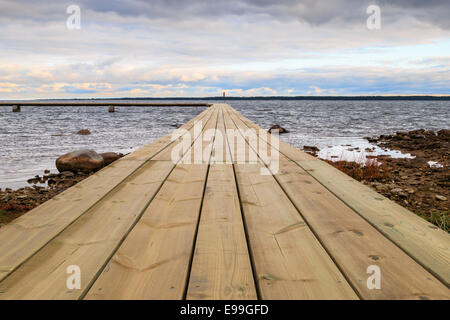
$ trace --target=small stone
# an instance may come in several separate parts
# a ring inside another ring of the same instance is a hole
[[[72,172],[68,171],[65,171],[61,172],[61,175],[65,177],[73,177],[75,174]]]
[[[90,130],[86,129],[81,129],[83,130],[80,130],[76,133],[79,135],[89,135],[91,134]]]
[[[440,201],[447,201],[447,197],[440,195],[435,195],[436,199]]]

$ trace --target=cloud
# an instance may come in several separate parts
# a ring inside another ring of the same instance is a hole
[[[392,1],[382,0],[366,2],[354,0],[315,1],[221,0],[214,1],[136,0],[82,0],[66,2],[58,0],[23,1],[0,0],[0,84],[15,84],[15,87],[0,86],[1,98],[97,96],[150,95],[216,95],[227,89],[230,94],[254,95],[295,94],[338,94],[424,92],[442,93],[448,85],[449,58],[446,54],[450,49],[449,2],[445,1]],[[382,28],[378,32],[366,29],[366,7],[373,2],[381,6]],[[79,4],[81,8],[81,30],[66,29],[67,5]]]

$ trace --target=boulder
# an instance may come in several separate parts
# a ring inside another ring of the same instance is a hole
[[[284,128],[283,128],[279,125],[278,124],[271,126],[271,127],[268,131],[270,134],[272,131],[273,130],[279,130],[280,135],[282,133],[288,133],[289,131]]]
[[[76,133],[79,135],[89,135],[91,134],[90,130],[86,129],[81,129],[83,130],[80,130]]]
[[[119,159],[120,157],[121,159],[121,155],[117,153],[111,152],[105,152],[107,153],[102,153],[99,155],[103,158],[104,162],[105,167],[106,166]]]
[[[84,150],[79,150],[69,153],[63,155],[59,157],[56,161],[56,166],[59,172],[70,171],[75,173],[79,171],[86,173],[98,170],[104,166],[104,159],[99,154],[92,150],[82,149]]]

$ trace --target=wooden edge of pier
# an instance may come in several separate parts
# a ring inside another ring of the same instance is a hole
[[[41,106],[45,107],[54,106],[83,106],[87,107],[96,106],[112,106],[135,107],[145,106],[152,107],[172,107],[176,106],[181,107],[194,107],[198,106],[203,107],[209,107],[213,105],[212,103],[198,102],[170,102],[166,103],[146,102],[135,101],[131,102],[109,101],[51,101],[47,102],[43,101],[0,101],[0,106]]]
[[[322,161],[309,155],[270,135],[227,104],[214,104],[174,132],[155,141],[120,159],[0,229],[0,299],[347,299],[450,299],[450,235]],[[237,148],[237,141],[244,142],[244,148]],[[80,281],[71,282],[79,271]]]

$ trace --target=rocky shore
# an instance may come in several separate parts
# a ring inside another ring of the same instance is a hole
[[[0,227],[29,211],[76,184],[100,169],[123,156],[124,155],[111,152],[99,154],[92,150],[78,150],[59,157],[56,161],[56,166],[60,172],[51,174],[50,170],[45,170],[42,176],[36,175],[35,177],[28,179],[28,186],[15,190],[8,188],[4,190],[0,189]]]
[[[371,187],[381,194],[403,206],[437,226],[448,232],[450,221],[450,172],[449,168],[450,142],[450,130],[445,129],[435,132],[420,129],[408,132],[398,132],[393,135],[385,135],[367,138],[371,142],[382,148],[388,148],[392,150],[399,150],[405,153],[409,153],[415,158],[392,158],[388,156],[382,156],[372,157],[364,164],[342,161],[327,161],[327,162],[361,182]]]
[[[324,160],[332,165],[385,196],[448,232],[450,221],[450,169],[450,130],[445,129],[435,132],[420,129],[408,132],[398,132],[392,135],[382,135],[378,137],[367,137],[368,141],[379,147],[411,154],[414,158],[392,158],[388,156],[368,156],[366,163]],[[28,180],[29,186],[15,190],[8,189],[0,190],[0,227],[39,205],[86,178],[96,171],[118,159],[124,155],[113,153],[98,154],[91,150],[78,150],[74,152],[64,155],[57,159],[56,163],[59,173],[52,173],[46,170],[42,176],[36,176]],[[315,155],[319,150],[313,146],[305,146],[304,150]]]

